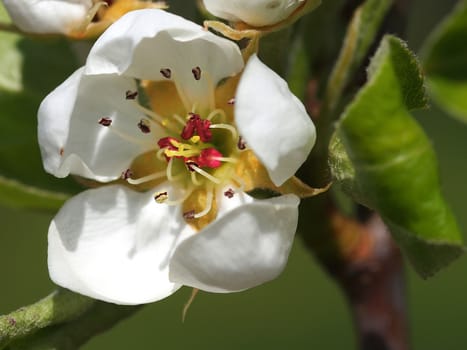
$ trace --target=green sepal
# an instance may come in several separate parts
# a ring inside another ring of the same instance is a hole
[[[467,13],[467,1],[460,1],[458,5],[454,10],[435,30],[429,37],[422,50],[423,64],[427,79],[430,94],[437,104],[453,116],[467,123]]]
[[[443,199],[440,188],[436,156],[428,138],[409,112],[410,109],[426,107],[427,101],[423,86],[423,78],[415,56],[409,51],[404,42],[394,36],[385,36],[368,69],[368,81],[345,111],[337,128],[337,137],[331,145],[331,166],[335,179],[342,182],[343,188],[357,201],[379,212],[396,240],[415,268],[422,277],[428,277],[455,259],[464,252],[460,233],[452,213]]]

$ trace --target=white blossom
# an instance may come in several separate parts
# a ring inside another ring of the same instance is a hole
[[[52,280],[66,288],[102,300],[122,304],[137,304],[159,300],[168,296],[184,285],[212,292],[232,292],[247,289],[275,278],[285,267],[297,225],[299,198],[291,193],[260,201],[247,194],[248,180],[261,167],[251,160],[260,159],[273,186],[279,186],[292,176],[304,161],[314,143],[315,130],[302,105],[291,93],[282,79],[253,56],[244,68],[242,56],[236,44],[206,31],[200,26],[160,10],[142,10],[128,13],[108,29],[95,44],[84,67],[78,70],[43,101],[39,110],[39,138],[45,170],[58,177],[74,174],[102,182],[118,181],[117,183],[88,190],[70,199],[52,221],[49,231],[49,269]],[[148,94],[150,107],[139,100],[141,88]]]

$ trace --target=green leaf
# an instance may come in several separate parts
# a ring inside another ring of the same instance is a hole
[[[17,181],[13,186],[11,181],[0,181],[0,203],[7,205],[50,210],[58,204],[55,194],[50,197],[50,204],[47,199],[50,193],[42,190],[62,192],[74,192],[80,187],[71,180],[59,180],[46,173],[43,169],[37,138],[37,110],[43,98],[70,75],[78,66],[72,50],[70,44],[63,39],[33,39],[10,33],[0,33],[0,176]],[[31,186],[37,188],[37,192],[32,196]]]
[[[338,126],[337,134],[343,145],[334,140],[331,150],[332,156],[331,166],[336,179],[345,180],[344,187],[357,200],[379,212],[395,238],[418,272],[424,277],[430,276],[464,252],[461,236],[454,218],[443,198],[440,189],[436,157],[428,138],[409,112],[410,109],[425,107],[427,103],[423,87],[423,79],[415,57],[401,40],[392,36],[385,36],[368,70],[368,82],[360,91],[353,102],[348,106]]]
[[[330,76],[326,91],[324,105],[326,112],[335,108],[339,102],[342,92],[351,76],[361,64],[375,38],[386,13],[392,3],[392,0],[366,0],[355,12],[349,25],[347,31],[339,56]]]
[[[427,75],[427,79],[430,93],[436,102],[444,109],[453,116],[467,123],[467,14],[467,1],[461,1],[451,14],[438,27],[432,34],[426,42],[422,51],[424,69]]]

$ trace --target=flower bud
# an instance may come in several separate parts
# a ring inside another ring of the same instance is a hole
[[[12,20],[16,26],[24,32],[46,34],[56,33],[61,34],[68,34],[85,21],[89,10],[93,7],[93,0],[3,0],[4,5]]]
[[[272,25],[282,21],[289,17],[295,10],[304,4],[308,0],[203,0],[206,10],[216,16],[230,21],[239,22],[244,22],[252,26],[258,27]]]

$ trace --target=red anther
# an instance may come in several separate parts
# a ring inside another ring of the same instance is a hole
[[[154,200],[159,203],[161,203],[165,201],[168,197],[168,192],[161,192],[159,193],[154,196]]]
[[[126,169],[126,170],[122,172],[121,177],[123,180],[127,180],[133,176],[133,173],[131,169]]]
[[[246,143],[242,137],[240,136],[238,140],[237,146],[239,150],[245,150],[246,148]]]
[[[200,80],[201,78],[201,68],[199,66],[192,68],[192,73],[195,79],[196,80]]]
[[[204,120],[200,119],[196,121],[196,125],[197,133],[199,136],[202,142],[208,142],[210,141],[212,137],[212,133],[210,129],[211,122],[208,120]]]
[[[222,163],[221,162],[218,158],[223,156],[222,155],[218,150],[217,150],[213,148],[209,148],[202,150],[200,154],[196,159],[196,163],[201,167],[216,168],[220,167]]]
[[[141,119],[139,123],[138,122],[138,127],[141,131],[142,133],[147,134],[151,132],[149,121],[145,119]]]
[[[183,218],[186,220],[191,220],[195,218],[195,211],[193,210],[189,210],[191,211],[188,211],[184,213],[183,214]]]
[[[171,70],[168,68],[164,68],[160,70],[161,75],[165,78],[168,79],[172,78],[171,77]]]
[[[200,166],[195,162],[191,160],[185,160],[185,164],[187,167],[189,171],[193,172],[196,170],[193,168],[198,167]]]
[[[232,199],[235,193],[233,189],[231,188],[230,188],[224,192],[224,196],[230,199],[231,197]]]
[[[136,91],[127,90],[125,94],[126,101],[127,100],[135,100],[138,95],[138,92]]]
[[[212,133],[209,128],[211,124],[210,120],[205,120],[201,119],[199,115],[194,113],[190,113],[190,118],[187,122],[181,134],[181,137],[186,140],[187,140],[194,136],[195,132],[200,138],[202,142],[209,142],[212,137]]]
[[[157,143],[160,148],[161,149],[166,148],[170,150],[177,150],[178,148],[173,145],[172,142],[173,141],[178,142],[175,138],[169,137],[165,137],[160,139],[159,140]]]
[[[105,127],[109,127],[112,123],[112,119],[111,119],[107,117],[104,117],[102,118],[97,122],[101,125]]]
[[[181,137],[185,140],[187,140],[191,138],[194,134],[196,130],[197,126],[197,121],[200,120],[200,116],[198,114],[190,113],[190,119],[187,121],[185,126],[181,134]]]

